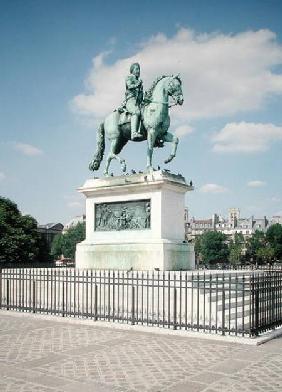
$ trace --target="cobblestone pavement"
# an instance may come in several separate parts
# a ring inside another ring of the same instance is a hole
[[[165,335],[128,330],[114,329],[80,323],[58,322],[55,316],[53,320],[25,315],[21,318],[18,314],[0,311],[0,391],[19,392],[44,391],[49,392],[85,392],[132,391],[160,392],[164,391],[175,392],[213,392],[218,391],[231,392],[282,391],[282,337],[259,346],[250,346],[234,343],[171,335]]]

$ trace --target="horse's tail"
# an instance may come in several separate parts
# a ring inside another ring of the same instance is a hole
[[[104,123],[101,123],[96,133],[97,137],[96,147],[96,151],[92,160],[89,165],[89,169],[93,171],[98,170],[103,159],[105,148],[105,136]]]

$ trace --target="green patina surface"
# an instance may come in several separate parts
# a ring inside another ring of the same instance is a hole
[[[120,107],[107,116],[100,126],[97,132],[97,148],[93,158],[89,165],[89,169],[93,171],[98,170],[103,159],[105,148],[105,140],[106,136],[111,142],[109,152],[106,159],[105,176],[109,175],[109,169],[111,161],[115,159],[119,161],[123,172],[127,171],[125,159],[118,156],[129,140],[138,142],[147,140],[147,169],[150,173],[153,169],[152,163],[153,147],[163,147],[165,142],[172,143],[171,153],[165,161],[165,163],[169,163],[176,155],[178,139],[173,133],[168,132],[170,125],[170,121],[169,110],[171,106],[183,104],[182,82],[179,75],[163,75],[156,78],[147,92],[143,95],[143,84],[140,78],[140,66],[137,62],[130,66],[130,75],[127,76],[125,83],[125,97],[124,101]],[[173,103],[169,102],[171,97]]]
[[[104,203],[95,204],[95,231],[109,231],[132,230],[136,230],[149,229],[151,225],[151,203],[149,199],[144,200],[120,202]]]

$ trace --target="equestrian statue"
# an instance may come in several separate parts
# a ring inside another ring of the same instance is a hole
[[[183,105],[182,83],[179,75],[173,76],[168,76],[164,75],[156,78],[151,87],[144,95],[143,92],[143,84],[140,78],[140,66],[137,62],[130,66],[130,74],[126,79],[126,85],[125,100],[121,106],[106,117],[97,130],[97,148],[93,158],[89,165],[89,169],[93,171],[98,170],[103,159],[105,147],[105,135],[111,143],[109,153],[106,159],[106,163],[104,175],[108,177],[110,164],[113,159],[117,159],[120,162],[123,173],[126,171],[126,161],[118,155],[129,140],[136,142],[147,141],[147,169],[149,172],[153,171],[152,161],[153,147],[163,147],[165,142],[172,142],[172,148],[171,153],[164,163],[170,162],[175,157],[178,143],[178,138],[173,134],[168,131],[170,125],[169,108],[175,105]],[[174,103],[170,106],[169,97],[172,97]]]

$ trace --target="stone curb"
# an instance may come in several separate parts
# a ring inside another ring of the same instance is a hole
[[[149,333],[160,335],[169,335],[183,337],[187,338],[204,339],[227,343],[237,343],[239,344],[257,346],[263,344],[282,335],[282,327],[269,332],[259,337],[244,337],[225,335],[225,336],[201,332],[166,329],[156,327],[148,326],[126,324],[102,321],[95,321],[88,319],[81,319],[69,317],[62,317],[53,315],[37,314],[26,312],[19,312],[11,310],[7,311],[7,310],[0,309],[0,316],[9,316],[23,318],[31,318],[48,321],[80,325],[86,325],[101,329],[106,328],[130,332]]]

